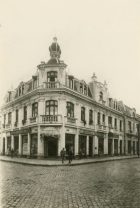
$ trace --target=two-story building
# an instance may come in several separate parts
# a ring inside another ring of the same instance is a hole
[[[53,42],[49,48],[50,54],[50,60],[47,62],[41,62],[37,67],[37,71],[29,81],[20,83],[14,91],[9,91],[5,98],[5,103],[1,109],[2,125],[0,143],[0,153],[4,155],[10,154],[12,148],[17,156],[36,157],[40,158],[45,157],[53,157],[60,156],[60,152],[63,147],[65,147],[67,152],[71,148],[75,156],[79,155],[79,151],[85,156],[119,155],[130,154],[138,154],[139,148],[137,127],[140,121],[140,116],[137,114],[135,109],[127,107],[122,101],[110,98],[106,82],[102,83],[98,81],[96,76],[94,73],[89,84],[88,84],[83,80],[79,80],[67,72],[67,66],[64,62],[60,60],[61,50],[55,37]]]

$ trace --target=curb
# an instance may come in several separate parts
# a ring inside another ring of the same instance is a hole
[[[104,159],[106,160],[101,159],[93,161],[87,161],[79,163],[75,163],[67,164],[69,163],[61,164],[45,164],[31,163],[20,161],[16,161],[12,160],[14,161],[10,160],[0,159],[0,161],[5,162],[14,163],[23,165],[34,166],[50,167],[68,166],[77,166],[91,164],[96,163],[100,163],[113,161],[122,160],[131,159],[135,159],[137,158],[138,160],[138,157],[127,157],[123,158],[114,158]]]

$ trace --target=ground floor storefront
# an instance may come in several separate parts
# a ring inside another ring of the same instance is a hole
[[[133,155],[138,154],[138,140],[135,138],[131,139],[127,138],[124,142],[123,135],[116,135],[111,133],[97,132],[92,131],[89,129],[55,127],[38,126],[30,128],[18,129],[11,132],[4,133],[1,142],[1,155],[10,155],[12,149],[14,151],[14,155],[17,156],[37,158],[44,158],[53,157],[55,158],[59,156],[63,147],[66,151],[67,156],[70,149],[73,153],[73,157],[81,157],[83,158],[97,156],[103,156],[107,155],[111,156],[116,155],[132,154]]]

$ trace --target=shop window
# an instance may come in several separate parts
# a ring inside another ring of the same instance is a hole
[[[8,114],[8,124],[11,124],[12,120],[12,113],[10,111]]]
[[[50,82],[55,82],[57,79],[57,72],[55,71],[51,71],[47,73],[47,81]]]
[[[37,103],[33,103],[32,106],[32,117],[36,117],[38,114],[38,103],[36,102]]]
[[[81,121],[85,122],[85,107],[81,107]]]
[[[46,101],[46,115],[57,115],[58,111],[58,102],[55,100],[48,100],[50,101]]]
[[[90,109],[89,112],[89,124],[92,125],[93,123],[93,110]]]
[[[97,117],[97,123],[98,125],[101,124],[100,118],[101,116],[100,112],[98,112]]]
[[[74,117],[74,104],[70,102],[67,102],[67,116],[70,117]]]

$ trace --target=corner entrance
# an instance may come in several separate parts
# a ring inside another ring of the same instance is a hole
[[[45,159],[47,157],[57,157],[58,155],[58,138],[52,137],[45,137],[44,140],[44,155]]]

